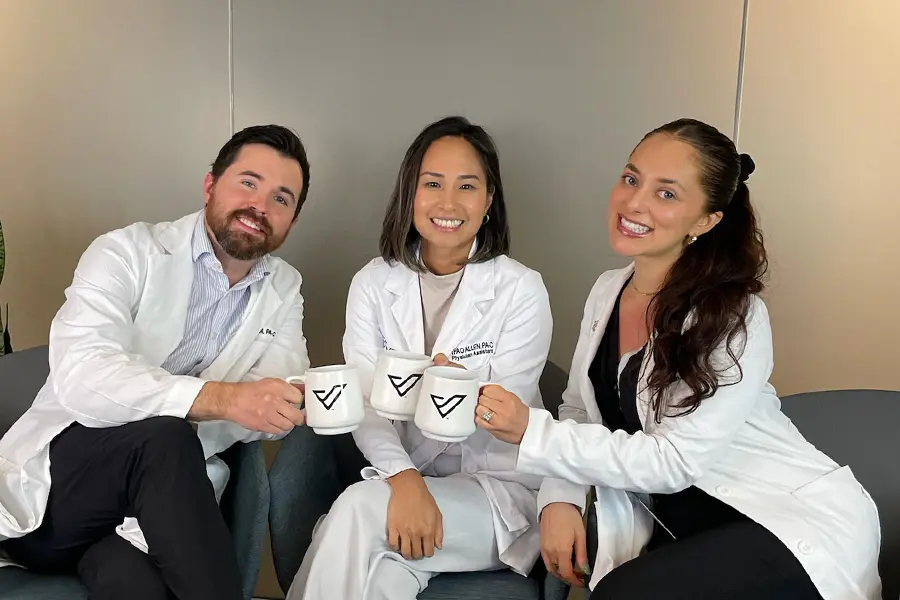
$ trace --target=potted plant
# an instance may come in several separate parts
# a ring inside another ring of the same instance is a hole
[[[6,318],[6,322],[4,326],[2,315],[2,310],[0,310],[0,339],[0,356],[7,354],[12,353],[12,349],[8,327],[9,313],[7,304]],[[0,283],[2,283],[5,267],[5,247],[2,226],[0,222]]]

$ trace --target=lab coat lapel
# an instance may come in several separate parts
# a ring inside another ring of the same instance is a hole
[[[467,336],[482,318],[483,314],[477,305],[482,302],[494,299],[494,277],[495,261],[489,261],[482,263],[473,263],[466,266],[456,295],[452,302],[440,332],[435,342],[433,354],[444,353],[452,360],[451,352],[466,340]]]
[[[420,290],[418,276],[415,272],[398,263],[394,263],[385,285],[386,289],[395,296],[390,308],[392,315],[407,346],[407,351],[419,353],[424,353],[424,329]]]
[[[599,410],[593,385],[588,374],[590,366],[594,359],[601,343],[619,292],[634,270],[633,264],[618,273],[615,277],[610,280],[597,298],[593,311],[593,320],[590,325],[589,342],[585,359],[582,364],[582,370],[580,379],[582,397],[585,403],[585,408],[592,422],[602,422],[602,417]]]
[[[165,253],[149,255],[146,279],[143,283],[143,292],[135,319],[140,351],[152,365],[160,365],[177,346],[183,336],[193,278],[193,264],[191,248],[192,232],[200,213],[194,213],[174,222],[161,233],[158,240]]]

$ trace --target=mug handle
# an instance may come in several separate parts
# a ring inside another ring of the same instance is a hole
[[[289,384],[298,383],[306,384],[307,377],[305,373],[304,375],[287,377],[284,381]],[[299,406],[306,408],[305,407],[305,393],[304,397]]]

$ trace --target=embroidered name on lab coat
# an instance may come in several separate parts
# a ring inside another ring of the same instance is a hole
[[[451,353],[450,360],[456,362],[476,356],[494,353],[494,343],[491,341],[484,341],[474,344],[455,348]]]
[[[267,328],[261,328],[259,332],[260,335],[267,335],[273,337],[275,337],[276,333],[275,331]]]

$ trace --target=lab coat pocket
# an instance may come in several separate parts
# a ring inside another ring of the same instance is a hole
[[[801,556],[808,555],[811,564],[817,564],[821,576],[833,582],[828,585],[847,590],[840,598],[880,598],[877,570],[878,558],[881,542],[881,533],[876,506],[847,465],[836,469],[794,490],[790,495],[797,503],[802,517],[809,526],[796,532],[806,531],[804,538],[798,540],[792,549]]]
[[[879,532],[877,510],[869,495],[856,479],[849,466],[842,466],[803,485],[792,492],[791,496],[806,508],[805,519],[834,541],[842,540],[845,544],[864,543],[870,532]]]
[[[476,373],[481,381],[488,381],[491,373],[491,367],[486,357],[474,357],[460,363],[465,369],[471,372]]]

